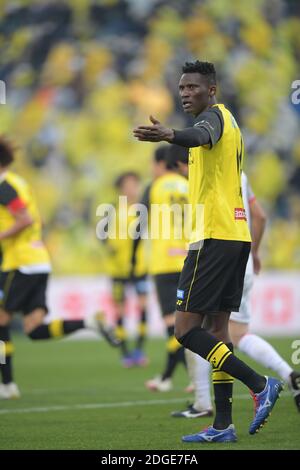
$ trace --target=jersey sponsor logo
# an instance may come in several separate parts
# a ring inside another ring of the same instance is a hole
[[[202,127],[206,128],[209,127],[213,132],[214,130],[214,128],[208,121],[202,120],[201,121],[194,124],[194,127]]]
[[[172,257],[181,256],[186,256],[187,254],[187,250],[183,248],[175,247],[173,247],[168,250],[168,255]]]
[[[246,215],[245,209],[243,208],[235,208],[234,211],[234,216],[235,220],[245,220],[245,221],[247,220]]]
[[[184,290],[177,289],[177,298],[180,299],[184,299]]]
[[[44,243],[40,240],[35,240],[30,243],[30,244],[32,248],[44,248]]]

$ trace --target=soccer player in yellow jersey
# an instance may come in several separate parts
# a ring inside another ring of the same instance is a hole
[[[109,269],[112,282],[112,293],[117,319],[117,325],[115,333],[120,342],[120,348],[122,356],[122,363],[124,367],[129,368],[133,366],[142,366],[147,364],[147,359],[143,349],[146,336],[146,305],[148,289],[145,249],[144,243],[140,244],[137,255],[137,262],[135,266],[134,272],[131,272],[131,260],[133,241],[128,232],[131,224],[136,220],[136,216],[131,212],[131,206],[138,202],[140,195],[140,177],[135,171],[128,171],[119,175],[115,182],[115,186],[117,190],[118,197],[126,198],[125,202],[118,200],[114,208],[115,210],[109,214],[108,219],[107,238],[101,241],[105,243],[109,256]],[[127,334],[125,326],[125,317],[126,289],[131,283],[134,287],[138,298],[139,315],[138,334],[134,350],[130,351],[128,347]],[[113,237],[112,230],[116,233]],[[125,235],[119,236],[120,233]]]
[[[148,209],[148,226],[143,228],[149,232],[149,273],[153,278],[161,311],[168,336],[167,345],[167,360],[162,374],[146,382],[146,386],[149,390],[166,392],[172,389],[172,377],[178,364],[183,363],[185,367],[184,349],[174,336],[174,331],[177,287],[187,249],[187,241],[183,236],[183,230],[184,205],[188,203],[188,186],[187,179],[175,172],[168,162],[168,155],[170,149],[165,145],[156,149],[152,164],[152,171],[153,181],[146,189],[141,202]],[[164,236],[163,231],[163,224],[168,221],[170,225]],[[172,208],[179,210],[177,216],[171,212]],[[154,205],[162,211],[155,213],[153,211]],[[134,247],[137,247],[140,239],[136,239]]]
[[[34,196],[30,187],[25,180],[10,170],[10,166],[14,159],[14,150],[7,140],[1,137],[0,142],[0,238],[2,257],[0,280],[0,341],[4,347],[5,363],[0,365],[2,380],[0,384],[0,399],[18,398],[20,394],[19,390],[13,379],[12,363],[13,345],[10,339],[9,326],[13,312],[21,312],[24,316],[24,331],[33,340],[41,340],[60,337],[82,328],[90,328],[97,331],[102,331],[107,337],[110,333],[96,315],[85,320],[65,321],[58,319],[48,324],[44,324],[44,317],[47,312],[46,291],[48,279],[51,268],[49,256],[41,235],[41,221]],[[109,336],[112,342],[114,337]]]
[[[212,63],[196,61],[184,64],[179,84],[179,91],[184,111],[195,116],[195,125],[179,131],[164,126],[151,116],[152,125],[139,127],[134,130],[135,137],[142,141],[160,142],[165,141],[190,148],[189,167],[189,200],[191,205],[192,225],[189,250],[180,279],[177,294],[177,308],[175,330],[176,337],[183,346],[198,354],[212,364],[216,412],[213,425],[198,434],[183,437],[183,442],[234,442],[237,438],[232,419],[232,395],[233,377],[239,379],[251,390],[255,403],[255,413],[249,429],[250,434],[257,432],[266,421],[282,389],[282,383],[275,378],[261,376],[233,354],[233,348],[228,331],[228,324],[231,311],[238,311],[241,300],[245,271],[250,249],[251,239],[242,200],[241,183],[241,175],[243,159],[243,139],[239,128],[233,116],[227,108],[216,101],[216,72]]]

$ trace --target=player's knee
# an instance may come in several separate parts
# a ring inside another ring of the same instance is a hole
[[[183,312],[177,311],[175,315],[175,319],[174,334],[178,342],[184,346],[183,341],[185,340],[183,339],[196,325],[191,322],[189,317],[183,314]]]
[[[181,340],[188,331],[188,329],[185,324],[182,320],[179,312],[176,313],[174,331],[174,335],[178,342],[182,344]]]
[[[229,330],[231,339],[234,346],[234,347],[238,347],[238,345],[243,336],[248,333],[249,329],[248,324],[245,324],[230,320],[229,325]]]
[[[178,336],[177,337],[175,333],[176,340],[185,348],[190,350],[195,351],[195,342],[199,342],[199,335],[201,335],[204,331],[203,327],[195,326],[186,331],[182,330],[178,332]]]
[[[240,340],[246,335],[243,333],[241,334],[231,334],[231,340],[233,344],[233,345],[235,348],[238,347]]]
[[[36,328],[35,328],[31,330],[26,332],[25,330],[25,332],[28,337],[32,340],[36,340],[40,338],[39,337],[37,333]]]
[[[168,328],[170,327],[174,327],[175,323],[175,316],[173,312],[172,314],[168,314],[163,317],[164,322],[166,327]]]
[[[181,316],[179,311],[179,315],[176,315],[175,326],[174,331],[174,335],[177,340],[182,346],[187,347],[187,343],[186,342],[188,335],[192,328],[189,324],[188,322],[184,321]]]
[[[226,329],[220,328],[216,328],[216,327],[212,325],[207,331],[218,340],[226,343],[227,341],[228,343],[228,330]]]
[[[0,310],[0,326],[4,327],[8,325],[10,322],[10,317],[8,313],[2,310],[1,312]]]
[[[37,339],[35,333],[36,333],[36,329],[42,324],[43,324],[43,316],[41,315],[29,315],[24,318],[24,331],[27,336],[32,339]]]

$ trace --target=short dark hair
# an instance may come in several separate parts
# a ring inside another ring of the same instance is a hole
[[[166,163],[168,148],[170,146],[166,145],[161,145],[155,150],[154,154],[154,158],[153,156],[154,161],[158,163],[162,161],[165,161]]]
[[[1,167],[5,167],[11,164],[14,160],[14,152],[15,150],[11,143],[3,136],[0,136],[0,165]]]
[[[183,164],[188,164],[189,156],[189,149],[175,144],[170,144],[168,150],[167,159],[169,167],[170,168],[177,168],[177,163],[180,162],[185,163]]]
[[[186,62],[184,66],[182,68],[182,72],[185,73],[198,73],[202,75],[207,77],[210,83],[215,85],[216,83],[216,71],[213,63],[196,60],[197,61],[191,62]]]
[[[169,145],[161,145],[155,150],[154,155],[154,161],[157,163],[164,162],[166,167],[166,169],[170,169],[174,168],[171,164],[169,160]]]
[[[114,183],[114,186],[118,189],[120,189],[124,181],[128,178],[134,178],[138,183],[141,179],[140,176],[134,171],[128,171],[119,175],[116,179]]]

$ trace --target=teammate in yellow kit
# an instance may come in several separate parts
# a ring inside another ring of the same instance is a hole
[[[104,241],[109,255],[109,271],[112,281],[112,292],[117,318],[117,327],[115,331],[116,336],[120,341],[120,347],[122,355],[122,364],[126,367],[131,367],[135,365],[141,366],[147,364],[147,359],[143,350],[146,333],[146,304],[148,289],[148,283],[146,273],[146,259],[144,242],[140,244],[137,254],[137,261],[134,271],[131,273],[131,258],[133,242],[129,229],[136,219],[135,212],[131,210],[132,205],[139,201],[140,193],[140,177],[135,171],[129,171],[119,175],[115,182],[115,186],[118,193],[118,199],[109,214],[108,219],[107,237]],[[125,311],[126,289],[131,283],[134,287],[138,296],[139,314],[138,334],[134,350],[130,351],[128,347],[127,334],[125,326]]]
[[[167,360],[164,370],[160,376],[146,382],[146,387],[151,390],[160,391],[169,391],[172,387],[172,377],[177,365],[182,362],[185,366],[184,350],[174,335],[174,331],[177,287],[187,249],[187,241],[184,237],[183,227],[184,215],[184,207],[188,200],[188,186],[187,179],[177,173],[168,162],[168,152],[176,151],[175,147],[161,146],[155,152],[152,164],[153,181],[146,189],[141,202],[147,209],[148,213],[147,227],[143,227],[142,232],[148,230],[149,246],[149,273],[153,278],[161,311],[168,336],[167,345]],[[135,247],[140,245],[138,238],[135,243]]]
[[[24,179],[10,170],[10,166],[14,160],[14,150],[8,141],[1,136],[0,141],[0,238],[2,257],[0,280],[0,342],[4,343],[5,363],[0,365],[2,380],[0,387],[0,398],[4,399],[17,398],[21,395],[13,377],[12,363],[13,345],[10,338],[9,326],[13,312],[21,312],[24,317],[24,331],[33,340],[45,339],[61,337],[82,328],[90,328],[97,331],[101,331],[105,328],[96,315],[85,320],[68,321],[54,320],[48,324],[44,324],[44,318],[47,312],[46,291],[51,266],[48,252],[42,240],[41,227],[41,221],[34,196],[30,186]],[[109,335],[108,331],[104,332]]]

